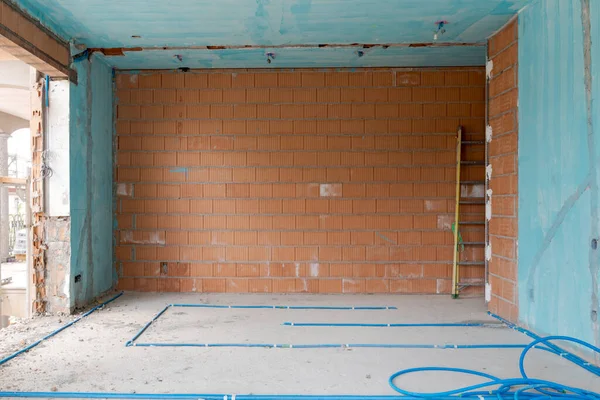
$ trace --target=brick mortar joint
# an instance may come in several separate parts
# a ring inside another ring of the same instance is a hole
[[[490,101],[494,100],[511,92],[512,91],[517,90],[518,92],[518,85],[515,85],[503,91],[498,93],[492,97],[489,98]],[[518,109],[517,105],[514,107],[510,108],[512,109]]]
[[[488,120],[488,124],[500,118],[508,115],[512,113],[515,117],[516,118],[518,119],[518,107],[514,107],[500,113],[492,114],[489,115]],[[517,128],[510,131],[513,132],[518,132],[518,123],[516,124]],[[515,90],[514,88],[510,90]],[[505,134],[507,133],[502,133]]]
[[[518,302],[514,302],[508,299],[503,297],[500,295],[496,293],[492,293],[492,297],[497,299],[498,301],[502,301],[514,306],[518,306]],[[517,297],[519,296],[514,296]]]
[[[517,46],[519,41],[518,36],[516,38],[503,48],[495,52],[491,57],[490,59],[488,55],[488,60],[493,60],[509,49],[514,45],[517,44]],[[500,35],[502,31],[497,34],[491,37],[488,41],[494,39],[499,33]]]
[[[495,174],[487,181],[491,181],[497,178],[507,177],[514,176],[518,176],[518,173],[516,172],[511,172],[513,173],[499,174]],[[514,154],[516,153],[506,153],[496,157]]]
[[[498,79],[504,74],[508,71],[512,69],[515,69],[515,72],[518,72],[518,65],[516,64],[510,64],[505,68],[501,70],[498,72],[494,72],[492,76],[487,80],[490,82],[492,82]]]

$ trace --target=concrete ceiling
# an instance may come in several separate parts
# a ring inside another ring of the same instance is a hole
[[[403,55],[393,54],[368,63],[357,61],[356,51],[345,52],[316,47],[291,53],[293,61],[285,62],[286,53],[297,46],[327,44],[415,44],[432,43],[438,20],[446,20],[445,33],[437,38],[440,43],[485,43],[486,38],[505,23],[531,0],[221,0],[179,0],[175,2],[159,0],[14,0],[17,4],[60,36],[89,48],[154,47],[184,48],[206,46],[274,46],[259,50],[262,68],[265,52],[273,51],[280,56],[274,66],[311,66],[311,52],[318,53],[320,66],[359,66],[383,63],[387,66],[402,66],[413,57],[421,57],[425,65],[472,65],[473,50],[467,50],[467,46],[452,47],[427,55],[414,50],[405,51]],[[185,49],[195,53],[202,50],[204,55],[189,56],[190,60],[203,60],[198,66],[212,64],[205,59],[219,60],[215,67],[239,67],[247,61],[252,65],[257,54],[246,49],[228,49],[223,56],[218,52],[209,52],[205,49]],[[115,66],[143,68],[147,53],[149,62],[159,65],[172,63],[173,54],[145,50],[133,57],[108,57],[110,62]],[[479,48],[478,54],[482,59],[476,64],[481,65],[485,62],[485,49]],[[301,52],[302,61],[295,58]]]

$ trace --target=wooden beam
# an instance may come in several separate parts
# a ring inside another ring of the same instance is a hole
[[[10,185],[23,186],[27,184],[27,180],[23,178],[4,177],[0,177],[0,185]]]

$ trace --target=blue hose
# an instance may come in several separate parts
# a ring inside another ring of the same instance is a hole
[[[33,343],[4,358],[0,360],[0,366],[11,360],[19,355],[28,351],[35,347],[44,341],[54,336],[88,316],[97,310],[101,308],[110,303],[118,298],[124,294],[122,292],[111,298],[105,302],[91,309],[77,318],[54,331]]]
[[[438,349],[442,350],[455,349],[523,349],[528,345],[522,344],[388,344],[382,343],[366,344],[362,343],[354,344],[327,343],[321,344],[290,344],[284,343],[280,344],[266,343],[133,343],[129,346],[140,347],[203,347],[207,348],[218,347],[266,348],[283,349],[306,349],[329,348],[387,348],[410,349]]]
[[[147,323],[139,330],[133,338],[126,342],[126,347],[133,346],[135,341],[159,318],[171,307],[196,308],[238,309],[281,309],[304,310],[316,309],[325,310],[390,310],[397,309],[397,307],[389,306],[335,306],[298,306],[276,305],[228,305],[206,304],[179,304],[168,304],[160,311]],[[209,347],[211,346],[197,345],[200,347]],[[180,346],[190,346],[181,344]]]
[[[147,323],[140,330],[135,336],[126,343],[126,347],[129,347],[133,345],[134,341],[138,339],[150,326],[153,323],[169,309],[172,305],[167,305],[159,312]]]
[[[546,343],[545,345],[555,353],[591,372],[596,374],[595,367],[590,367],[590,364],[581,358],[571,353],[552,343]],[[527,329],[520,327],[501,317],[488,311],[489,315],[497,319],[506,325],[510,328],[526,335],[531,338],[535,340],[541,339],[542,337]]]
[[[57,398],[64,399],[71,398],[80,399],[84,398],[97,399],[156,399],[213,400],[416,400],[421,399],[403,396],[375,395],[253,395],[212,394],[176,393],[167,393],[163,394],[147,393],[121,393],[99,392],[0,392],[0,398]]]
[[[287,326],[308,327],[475,327],[494,326],[498,326],[498,324],[475,323],[321,323],[285,322],[281,325]]]
[[[355,306],[357,307],[349,306],[299,306],[277,305],[226,305],[204,304],[171,304],[172,307],[183,307],[206,308],[233,309],[281,309],[304,310],[396,310],[398,307],[390,306]]]
[[[376,348],[419,348],[452,349],[515,348],[523,349],[519,359],[520,378],[502,379],[487,373],[467,369],[443,367],[424,367],[401,370],[390,376],[389,381],[390,387],[402,396],[342,395],[253,395],[203,394],[148,394],[93,392],[0,392],[0,398],[10,397],[17,398],[97,398],[120,399],[188,399],[225,400],[341,400],[396,400],[431,399],[452,400],[457,398],[478,399],[510,399],[539,400],[551,398],[583,400],[600,400],[600,394],[550,381],[528,377],[524,365],[525,357],[532,348],[547,350],[600,377],[600,368],[551,343],[557,340],[570,342],[600,354],[600,348],[578,339],[566,336],[555,336],[541,337],[492,314],[510,327],[526,334],[535,340],[526,345],[514,344],[431,345],[427,344],[303,344],[305,345],[230,343],[183,344],[148,343],[131,344],[170,307],[179,305],[168,305],[149,321],[127,345],[140,346],[175,347],[260,347],[283,348],[346,348],[353,347]],[[433,393],[412,392],[401,388],[394,382],[398,377],[416,373],[431,372],[451,372],[486,378],[487,382],[446,391]],[[122,292],[107,301],[93,308],[81,316],[27,347],[0,361],[0,365],[27,351],[76,323],[121,296]],[[443,326],[456,324],[415,324],[419,326]],[[240,308],[254,308],[254,306],[240,306]],[[227,308],[230,306],[217,306],[217,308]]]
[[[502,379],[492,375],[478,371],[458,368],[438,367],[426,367],[406,369],[397,372],[390,376],[389,383],[394,390],[403,395],[424,398],[443,398],[448,396],[466,398],[479,398],[483,396],[494,396],[500,399],[544,399],[548,398],[575,399],[600,399],[600,394],[554,382],[539,379],[529,378],[525,372],[524,363],[525,357],[529,350],[541,344],[545,345],[551,352],[564,356],[571,353],[556,353],[552,347],[557,347],[550,342],[558,339],[578,344],[600,354],[600,349],[592,345],[575,338],[564,336],[549,336],[544,338],[540,337],[524,347],[519,360],[519,368],[522,376],[518,378]],[[487,382],[442,392],[429,393],[413,392],[401,388],[394,382],[398,377],[415,373],[432,371],[457,373],[486,378]],[[600,369],[582,360],[581,362],[565,357],[578,366],[600,376]]]

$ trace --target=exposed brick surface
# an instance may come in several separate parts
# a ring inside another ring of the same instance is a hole
[[[488,58],[494,63],[489,82],[489,123],[492,129],[492,139],[488,146],[489,162],[492,167],[492,175],[488,185],[493,192],[491,198],[492,212],[489,224],[489,241],[492,251],[492,257],[489,263],[489,282],[492,288],[492,296],[489,306],[490,310],[514,322],[518,320],[518,304],[516,295],[517,281],[517,236],[518,232],[517,219],[518,189],[517,163],[518,155],[518,113],[517,109],[518,95],[517,22],[513,21],[488,41]]]
[[[117,201],[116,260],[122,289],[145,291],[378,293],[449,293],[452,256],[452,235],[450,231],[454,207],[455,135],[458,125],[464,125],[468,137],[482,139],[484,130],[484,69],[368,69],[349,72],[300,70],[159,72],[147,75],[117,74]],[[463,208],[462,219],[481,219],[481,208]],[[483,231],[464,229],[464,240],[483,241]],[[465,168],[465,179],[484,179],[480,168]],[[463,268],[464,277],[482,279],[483,270]],[[482,259],[480,249],[461,253],[465,260]]]

